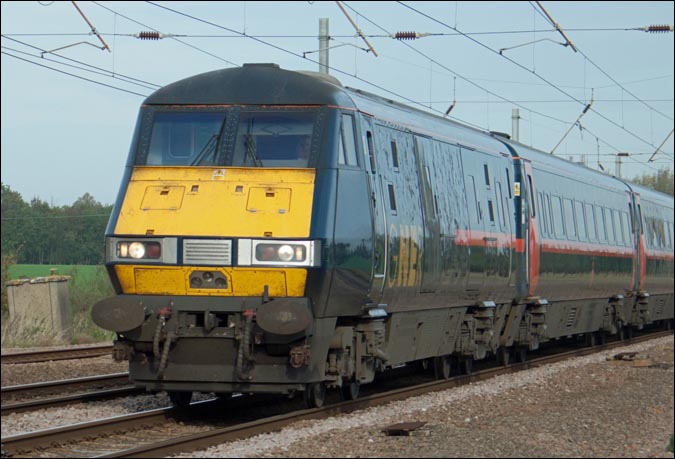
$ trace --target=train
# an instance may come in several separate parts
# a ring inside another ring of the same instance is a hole
[[[508,135],[483,131],[364,91],[343,86],[335,77],[317,72],[284,70],[275,64],[247,64],[188,77],[157,90],[142,102],[118,195],[105,234],[106,266],[116,294],[93,305],[91,316],[98,326],[116,333],[112,356],[128,363],[133,384],[150,392],[166,391],[175,405],[186,406],[195,392],[302,395],[308,407],[323,406],[328,390],[337,390],[346,400],[358,397],[360,385],[371,383],[379,373],[407,364],[430,368],[439,379],[471,371],[474,361],[496,357],[501,364],[524,360],[544,343],[571,337],[591,345],[613,335],[622,338],[650,324],[673,327],[673,197],[553,156],[510,139]]]

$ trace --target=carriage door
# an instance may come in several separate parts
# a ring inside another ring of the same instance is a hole
[[[373,263],[370,297],[375,302],[380,299],[384,289],[387,265],[388,245],[387,225],[382,180],[377,163],[375,151],[374,133],[372,121],[368,117],[363,117],[363,142],[364,162],[370,188],[370,204],[373,228]]]
[[[516,241],[516,282],[517,298],[528,298],[530,287],[529,282],[530,262],[529,251],[530,227],[528,193],[527,184],[527,179],[523,163],[521,159],[514,159],[514,192]]]
[[[432,146],[430,140],[416,135],[414,148],[418,169],[420,189],[420,194],[422,198],[424,251],[422,259],[423,267],[422,271],[421,292],[426,293],[434,292],[439,282],[441,269],[440,264],[441,251],[440,242],[441,236],[437,205],[437,199],[433,192],[432,185],[432,172],[431,168],[432,160]]]
[[[633,192],[629,192],[629,215],[631,219],[633,254],[634,277],[633,282],[633,291],[638,291],[644,289],[644,285],[646,276],[646,255],[642,212],[639,193]]]
[[[534,198],[535,194],[534,183],[532,179],[532,166],[529,161],[518,160],[514,161],[515,174],[514,193],[516,205],[516,255],[517,261],[516,282],[517,297],[522,298],[534,296],[539,282],[539,256],[540,252],[539,241],[539,234],[536,217],[537,211]]]

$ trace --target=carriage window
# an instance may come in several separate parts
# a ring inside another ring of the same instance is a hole
[[[339,152],[338,161],[340,165],[358,166],[356,147],[356,139],[354,131],[354,120],[352,115],[346,114],[342,114],[341,137],[341,141],[339,144]]]
[[[430,170],[428,166],[424,165],[424,172],[426,181],[424,185],[424,190],[425,196],[424,200],[425,206],[429,213],[432,218],[436,218],[436,215],[438,215],[438,204],[437,200],[436,195],[432,193],[432,186]],[[433,203],[430,202],[430,195],[433,194]]]
[[[397,208],[395,195],[394,188],[393,184],[389,183],[388,186],[388,191],[390,203],[390,207],[392,211],[392,212],[395,216],[397,212]]]
[[[657,247],[662,249],[666,247],[666,239],[665,224],[664,220],[655,218],[655,228],[657,243]]]
[[[531,209],[531,216],[534,217],[536,216],[535,202],[534,197],[534,192],[533,187],[532,178],[529,174],[528,177],[528,182],[530,195]]]
[[[397,145],[395,141],[391,141],[391,150],[392,164],[393,170],[398,172],[399,168]]]
[[[490,179],[488,165],[486,164],[484,164],[484,175],[485,183],[487,187],[490,187]]]
[[[607,237],[605,221],[604,209],[600,206],[595,206],[595,212],[597,228],[598,236],[599,241],[603,242],[607,242]]]
[[[552,223],[556,237],[561,237],[565,235],[564,220],[562,212],[562,203],[561,198],[557,196],[553,196],[553,198],[551,202],[552,206]]]
[[[308,167],[312,143],[312,137],[314,125],[315,112],[305,111],[260,111],[243,112],[240,114],[232,161],[227,165],[250,167]]]
[[[544,201],[545,199],[544,207],[547,209],[546,212],[548,216],[549,226],[550,230],[548,235],[552,235],[554,232],[554,228],[553,213],[551,209],[551,205],[550,196],[549,194],[544,194]]]
[[[614,216],[612,210],[607,209],[605,213],[606,228],[608,240],[609,242],[613,242],[616,240],[615,235],[615,227]]]
[[[371,168],[371,173],[375,174],[376,172],[376,166],[374,154],[374,148],[372,132],[371,131],[367,131],[367,143],[369,158],[369,160]]]
[[[540,211],[540,218],[542,234],[547,235],[549,234],[548,228],[548,224],[545,209],[543,203],[543,196],[541,192],[537,192],[537,204]]]
[[[506,210],[505,199],[503,195],[502,187],[501,182],[497,182],[498,186],[499,194],[499,200],[501,201],[502,221],[502,228],[507,229],[508,229],[506,221]]]
[[[583,203],[576,200],[574,204],[576,213],[576,220],[579,237],[579,239],[584,241],[587,239],[586,224],[583,207]]]
[[[494,226],[495,222],[494,215],[493,204],[492,200],[488,199],[487,201],[488,207],[488,211],[491,224]]]
[[[597,239],[595,218],[593,211],[593,206],[587,203],[584,205],[588,234],[589,241],[594,241]]]
[[[577,232],[576,231],[574,216],[573,202],[569,199],[565,198],[564,201],[565,223],[566,231],[569,239],[576,239]]]
[[[624,244],[625,245],[631,245],[630,242],[630,232],[628,220],[628,214],[625,212],[620,212],[621,216],[621,226]]]
[[[178,112],[164,113],[160,112],[154,114],[150,139],[146,154],[140,155],[136,163],[140,165],[161,166],[174,165],[179,166],[202,165],[212,165],[217,164],[217,148],[223,123],[225,119],[225,112]]]
[[[621,213],[617,210],[612,210],[612,220],[614,220],[614,233],[616,236],[616,240],[619,244],[623,244],[624,240],[623,231],[623,226],[621,220]]]
[[[482,217],[480,209],[478,203],[476,191],[475,181],[474,177],[470,175],[469,177],[470,189],[466,191],[469,196],[469,200],[472,202],[470,207],[474,210],[476,217],[476,222],[480,224]]]

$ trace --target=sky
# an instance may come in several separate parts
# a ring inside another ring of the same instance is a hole
[[[512,133],[512,109],[519,109],[519,140],[538,149],[614,174],[621,159],[620,174],[628,179],[673,167],[674,67],[673,32],[647,33],[643,27],[674,24],[673,1],[608,2],[604,1],[482,2],[443,1],[427,2],[341,2],[349,19],[335,1],[233,2],[75,2],[86,18],[68,1],[2,1],[1,6],[2,35],[1,88],[1,182],[29,202],[36,197],[54,206],[70,205],[87,192],[103,204],[112,204],[116,198],[140,105],[146,97],[159,88],[192,75],[251,62],[275,63],[288,70],[318,70],[319,18],[329,19],[329,72],[346,86],[361,89],[441,115],[455,102],[448,118],[485,130]],[[132,35],[154,30],[169,36],[156,40],[140,40]],[[390,36],[398,32],[416,32],[422,36],[414,40],[398,40]]]

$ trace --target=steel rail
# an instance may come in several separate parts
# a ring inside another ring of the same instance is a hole
[[[664,336],[672,335],[672,330],[642,336],[631,339],[560,353],[506,366],[499,366],[467,375],[456,376],[446,380],[434,381],[363,397],[353,401],[344,402],[319,408],[300,410],[194,434],[176,437],[104,455],[98,457],[161,457],[187,451],[192,451],[231,441],[250,437],[261,433],[275,431],[296,421],[324,418],[384,404],[391,402],[484,380],[503,374],[512,373],[549,364],[569,358],[591,354],[646,341]],[[165,422],[175,411],[170,408],[121,416],[56,428],[5,437],[2,441],[4,453],[13,455],[26,453],[34,450],[98,435],[107,435],[116,431],[128,431],[146,426]],[[189,411],[212,410],[217,400],[192,403]],[[249,401],[241,397],[241,409],[248,407]]]
[[[101,345],[74,349],[59,349],[43,351],[36,351],[9,353],[0,354],[0,362],[3,364],[20,364],[62,360],[89,358],[97,357],[105,355],[112,355],[112,345]]]
[[[397,389],[320,408],[308,409],[271,417],[239,425],[217,429],[139,446],[134,448],[105,455],[99,457],[164,457],[184,452],[203,449],[220,444],[278,430],[292,423],[303,420],[320,419],[347,413],[437,391],[444,390],[489,379],[499,375],[517,372],[550,364],[575,357],[583,356],[638,343],[665,336],[673,335],[672,330],[650,334],[626,340],[613,342],[537,358],[530,361],[492,368],[467,375],[456,376],[446,380],[435,381],[401,389]]]

